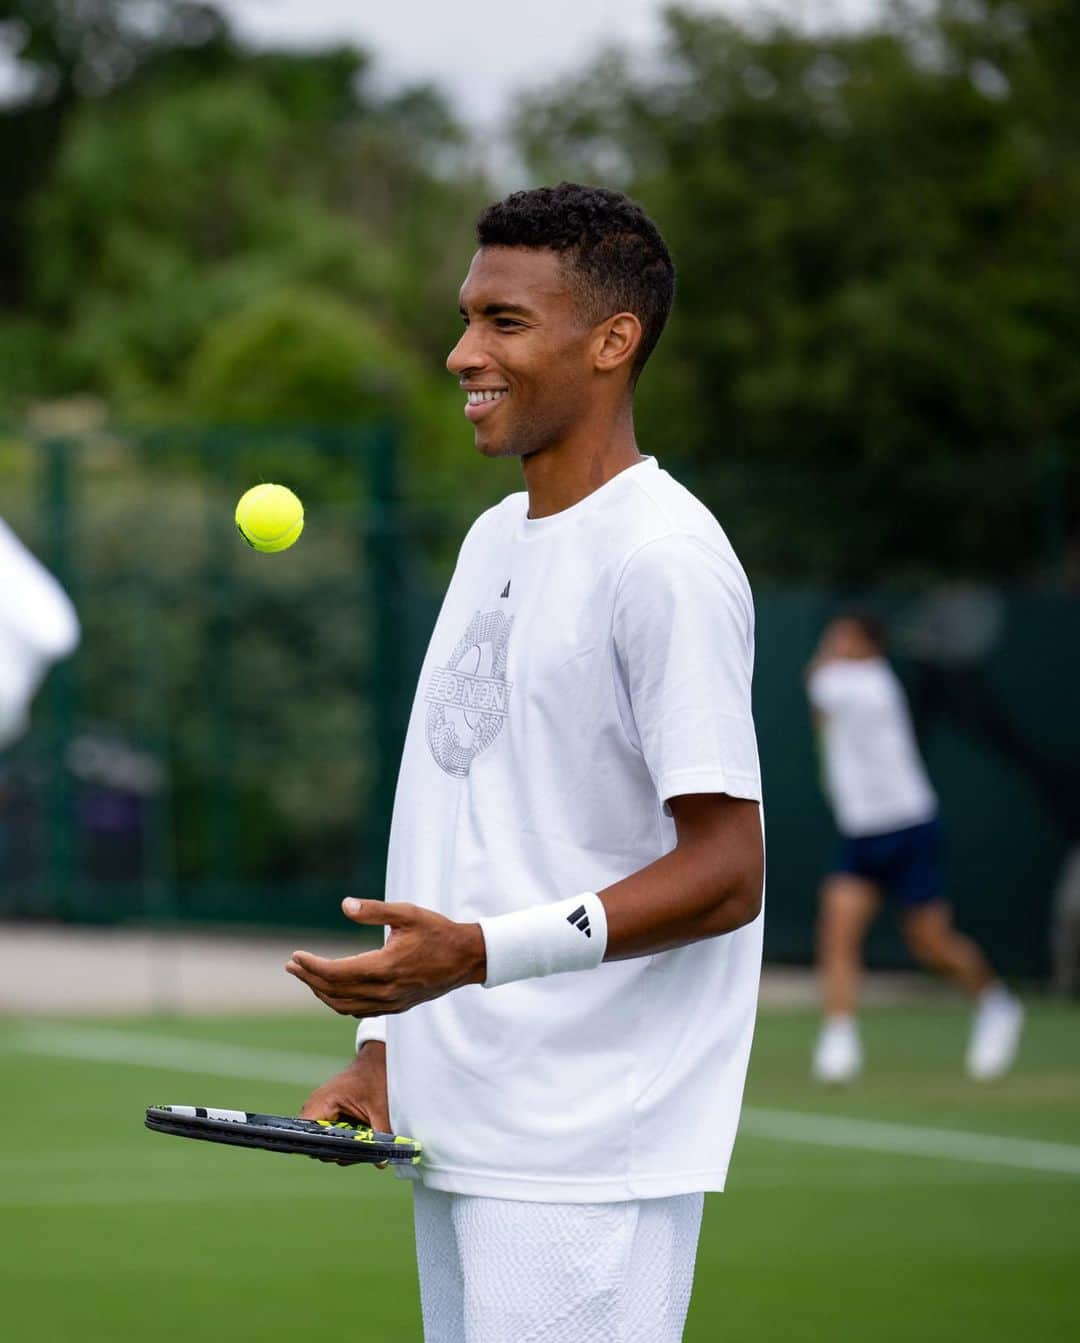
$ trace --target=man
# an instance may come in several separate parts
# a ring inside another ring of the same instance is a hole
[[[598,1340],[672,1343],[683,1335],[705,1190],[722,1190],[739,1114],[754,1020],[760,962],[763,853],[759,771],[750,700],[754,618],[747,580],[721,528],[705,508],[636,446],[632,408],[635,384],[662,331],[673,298],[674,268],[659,231],[639,207],[617,192],[569,184],[513,194],[478,220],[478,245],[459,297],[465,330],[448,359],[483,456],[520,458],[526,487],[480,517],[466,536],[423,666],[404,747],[390,840],[386,901],[344,901],[354,922],[388,927],[385,949],[332,962],[298,951],[287,967],[335,1011],[361,1017],[355,1062],[308,1100],[305,1117],[351,1116],[418,1137],[426,1151],[414,1197],[423,1318],[427,1343]]]
[[[1022,1023],[1022,1007],[1000,983],[978,946],[955,930],[944,894],[938,802],[920,757],[903,689],[886,658],[883,631],[873,618],[858,613],[838,616],[826,627],[807,674],[808,694],[823,742],[825,782],[841,838],[838,854],[821,893],[818,951],[824,990],[824,1020],[812,1061],[813,1076],[826,1083],[850,1082],[862,1068],[862,1051],[855,1020],[862,943],[885,895],[894,902],[907,945],[919,963],[955,981],[977,1004],[965,1062],[970,1076],[984,1081],[1002,1075],[1015,1059]]]

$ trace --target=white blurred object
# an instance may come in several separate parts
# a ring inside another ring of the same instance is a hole
[[[1021,1003],[1003,988],[994,987],[981,994],[975,1013],[966,1061],[967,1072],[974,1080],[987,1081],[999,1078],[1007,1072],[1015,1060],[1019,1044],[1024,1014]]]
[[[829,1084],[841,1084],[853,1081],[861,1071],[863,1061],[861,1044],[856,1023],[853,1017],[832,1017],[823,1023],[812,1061],[812,1075],[815,1080]]]
[[[50,665],[72,654],[79,643],[80,629],[74,606],[60,585],[20,541],[6,523],[0,520],[0,749],[12,743],[28,726],[30,704]]]
[[[1005,604],[1000,594],[987,586],[969,583],[954,583],[940,586],[909,609],[897,620],[893,632],[893,641],[897,649],[922,661],[944,666],[963,666],[981,661],[989,655],[1000,641],[1005,626]]]

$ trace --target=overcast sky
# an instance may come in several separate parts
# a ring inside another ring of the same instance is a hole
[[[231,14],[241,34],[258,44],[323,45],[332,40],[349,40],[372,50],[378,58],[378,68],[388,80],[434,80],[450,93],[458,110],[477,125],[491,125],[505,106],[509,94],[519,87],[545,82],[579,66],[600,46],[613,41],[643,47],[656,42],[664,0],[470,0],[462,5],[441,0],[217,0]],[[872,8],[876,0],[779,0],[792,11],[852,15]],[[750,0],[698,0],[686,6],[706,11],[747,12]]]

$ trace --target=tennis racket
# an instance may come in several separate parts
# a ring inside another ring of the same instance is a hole
[[[406,1137],[378,1132],[369,1127],[343,1122],[312,1120],[217,1108],[172,1105],[147,1107],[145,1125],[153,1131],[204,1141],[298,1155],[345,1164],[418,1164],[421,1157],[421,1145]]]

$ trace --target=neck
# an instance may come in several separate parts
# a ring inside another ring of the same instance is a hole
[[[585,424],[561,441],[522,459],[522,467],[529,498],[528,518],[533,519],[547,517],[571,507],[605,484],[622,471],[644,459],[637,446],[633,427],[632,404],[628,399],[622,410],[606,426]]]

